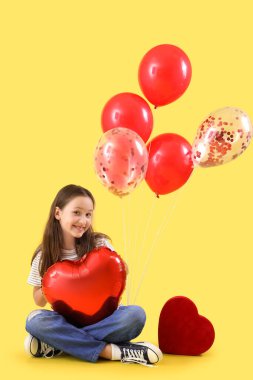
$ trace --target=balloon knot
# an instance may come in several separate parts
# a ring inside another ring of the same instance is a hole
[[[159,194],[156,194],[156,196],[159,200],[160,197]]]

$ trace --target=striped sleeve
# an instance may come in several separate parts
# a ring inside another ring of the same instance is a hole
[[[32,263],[30,271],[27,282],[29,285],[36,286],[41,286],[41,277],[39,273],[39,267],[41,255],[41,252],[39,252],[34,259]]]
[[[108,240],[104,238],[105,239],[99,239],[96,241],[96,245],[97,249],[99,247],[106,247],[110,249],[111,251],[115,251],[114,247],[110,244]]]

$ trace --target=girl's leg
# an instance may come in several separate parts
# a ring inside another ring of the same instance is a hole
[[[120,306],[113,314],[97,323],[81,328],[85,332],[92,336],[96,339],[100,341],[104,341],[110,343],[114,343],[127,342],[137,337],[141,332],[145,324],[146,318],[145,311],[139,306],[132,305],[130,306]]]
[[[120,306],[113,314],[97,323],[82,328],[78,328],[69,323],[59,314],[53,311],[42,309],[33,311],[28,317],[26,323],[26,330],[35,337],[51,346],[71,355],[90,362],[96,362],[101,353],[105,348],[107,343],[113,343],[126,342],[138,336],[142,330],[144,326],[146,318],[144,310],[138,306]]]
[[[95,338],[87,332],[74,326],[66,321],[64,317],[57,313],[58,312],[42,309],[32,311],[29,315],[26,322],[26,330],[32,335],[51,346],[80,359],[92,362],[96,362],[101,352],[105,347],[107,343]]]

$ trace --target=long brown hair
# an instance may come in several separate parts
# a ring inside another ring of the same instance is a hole
[[[39,271],[42,278],[48,268],[56,262],[59,261],[62,254],[63,242],[63,233],[59,221],[55,217],[55,208],[58,207],[61,209],[65,207],[67,203],[77,196],[83,196],[88,197],[92,200],[94,209],[95,207],[95,199],[90,191],[80,186],[71,184],[62,188],[57,194],[51,206],[49,216],[45,228],[43,236],[42,243],[38,246],[33,255],[31,263],[39,252],[42,251],[41,255]],[[75,238],[76,252],[79,258],[96,247],[96,241],[102,238],[111,239],[106,235],[98,232],[94,232],[91,225],[88,230],[79,238]]]

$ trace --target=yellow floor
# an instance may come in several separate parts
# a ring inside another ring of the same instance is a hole
[[[72,378],[75,379],[91,378],[106,379],[150,379],[148,378],[163,379],[167,378],[174,379],[211,379],[220,378],[221,371],[225,375],[223,368],[227,366],[227,379],[238,379],[240,375],[245,371],[245,365],[243,365],[243,355],[239,355],[235,353],[234,357],[223,356],[215,349],[199,357],[194,357],[165,355],[163,361],[158,365],[151,368],[133,364],[123,364],[119,362],[103,361],[102,360],[94,364],[84,362],[68,356],[64,356],[52,359],[39,359],[27,357],[21,350],[10,353],[5,363],[8,364],[9,379],[19,378],[32,379],[61,379],[63,380]],[[250,372],[246,378],[250,379]]]

